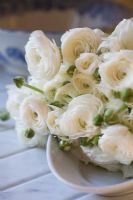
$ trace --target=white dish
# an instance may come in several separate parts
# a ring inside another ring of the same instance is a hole
[[[128,179],[130,180],[123,179],[122,174],[120,173],[112,172],[108,172],[108,171],[90,164],[86,165],[81,162],[74,156],[69,152],[64,152],[59,149],[57,144],[56,139],[51,136],[49,136],[47,146],[47,156],[48,164],[51,170],[56,177],[68,185],[83,192],[92,193],[111,196],[125,194],[133,191],[133,179]]]

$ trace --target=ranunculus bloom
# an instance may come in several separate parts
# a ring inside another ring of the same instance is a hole
[[[62,36],[61,41],[62,42],[61,47],[63,58],[64,63],[74,64],[75,61],[77,57],[79,57],[80,54],[86,52],[96,52],[99,42],[99,38],[95,32],[92,29],[88,28],[74,28],[76,29],[72,29],[67,32]]]
[[[96,129],[93,124],[93,118],[96,113],[100,111],[103,107],[101,100],[90,94],[85,94],[87,95],[82,95],[74,98],[69,104],[68,107],[64,113],[60,116],[59,121],[59,125],[62,135],[67,136],[68,136],[71,138],[76,138],[84,136],[93,137],[91,136],[96,134],[97,127]]]
[[[53,78],[59,70],[61,61],[59,49],[54,41],[52,42],[44,35],[42,31],[34,31],[31,35],[28,42],[25,47],[26,55],[26,59],[28,67],[28,69],[31,75],[36,78],[39,79],[49,80]]]
[[[101,84],[103,85],[110,90],[121,90],[124,88],[133,88],[133,52],[129,50],[122,50],[119,52],[111,53],[107,53],[104,57],[106,58],[103,58],[104,62],[99,66],[99,71],[101,78]]]
[[[46,135],[47,133],[47,127],[46,123],[48,112],[49,110],[47,105],[43,97],[37,96],[32,95],[24,99],[20,106],[20,119],[26,127],[31,128],[37,133],[42,135]]]
[[[102,130],[103,137],[102,135],[99,140],[99,146],[104,153],[108,154],[108,155],[113,157],[118,161],[123,164],[129,165],[132,162],[133,158],[133,136],[132,134],[126,126],[117,124],[117,125],[108,126],[108,127]]]

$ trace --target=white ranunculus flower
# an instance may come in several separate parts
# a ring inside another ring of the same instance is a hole
[[[120,90],[124,88],[129,88],[127,87],[133,88],[133,77],[132,79],[133,73],[133,52],[129,50],[124,50],[119,52],[113,53],[107,53],[107,55],[105,55],[105,61],[99,67],[99,71],[101,78],[101,85],[103,85],[111,90]]]
[[[51,79],[56,75],[59,70],[61,61],[59,49],[54,41],[52,42],[44,35],[42,31],[34,31],[31,35],[28,42],[25,47],[26,55],[26,59],[29,71],[32,76],[38,79],[50,80]]]
[[[16,120],[19,118],[19,111],[20,105],[26,96],[27,97],[30,93],[31,92],[30,89],[24,88],[24,87],[20,89],[18,88],[14,85],[10,85],[6,88],[8,89],[7,94],[8,92],[8,98],[6,103],[6,107],[8,111],[9,112],[11,117]]]
[[[101,43],[98,48],[98,52],[103,53],[108,52],[121,51],[119,50],[123,49],[123,47],[118,38],[117,37],[113,37],[109,36],[111,37],[104,38],[102,42]]]
[[[92,29],[88,28],[76,28],[68,31],[62,36],[61,41],[62,42],[61,47],[63,58],[63,62],[65,63],[74,64],[75,61],[78,56],[79,58],[80,53],[87,52],[96,52],[97,48],[99,44],[99,38],[95,32]]]
[[[119,39],[119,40],[126,50],[127,49],[133,49],[133,41],[132,37],[133,33],[133,18],[129,19],[125,19],[120,22],[116,27],[112,34],[111,35]]]
[[[56,75],[53,79],[49,81],[44,84],[43,90],[47,99],[49,102],[53,102],[54,100],[54,99],[57,89],[61,87],[64,83],[65,82],[67,81],[61,76],[60,75]]]
[[[54,101],[58,101],[62,103],[66,103],[70,102],[73,98],[77,96],[77,92],[76,92],[74,87],[73,87],[72,83],[68,83],[62,86],[63,87],[58,88],[56,93],[55,96]]]
[[[95,82],[93,76],[81,73],[80,73],[76,71],[73,76],[72,82],[74,87],[79,94],[94,93],[94,91],[96,88]]]
[[[41,147],[45,145],[47,141],[47,135],[42,135],[38,134],[35,132],[34,131],[32,135],[31,133],[28,137],[27,132],[28,129],[29,131],[29,128],[25,127],[26,126],[22,123],[18,122],[17,121],[16,125],[15,129],[16,127],[17,136],[20,142],[26,146],[29,147],[39,146]]]
[[[59,109],[56,109],[52,111],[51,110],[48,114],[47,123],[47,125],[49,129],[51,134],[57,135],[61,135],[61,132],[59,126],[58,120],[61,114],[62,114],[62,110],[58,108]]]
[[[123,101],[119,99],[114,98],[110,98],[106,105],[107,110],[108,109],[111,109],[115,111],[116,111],[122,107],[123,103]]]
[[[75,64],[76,68],[82,73],[87,74],[92,74],[94,71],[98,66],[100,62],[100,60],[98,56],[94,53],[84,53],[80,54],[80,56],[76,59]]]
[[[42,135],[46,135],[47,133],[47,127],[46,122],[49,109],[45,101],[43,96],[34,96],[32,95],[24,99],[20,106],[20,121],[22,121],[25,126],[32,129],[38,134]]]
[[[113,125],[106,128],[102,130],[103,137],[102,135],[99,140],[99,146],[103,152],[107,154],[112,157],[118,161],[123,164],[129,165],[133,160],[133,136],[131,132],[130,132],[126,126],[117,124],[118,125]]]
[[[87,95],[82,95],[74,98],[69,104],[68,107],[64,113],[60,116],[59,121],[59,127],[63,136],[68,136],[71,138],[75,138],[82,137],[86,136],[91,137],[96,134],[97,129],[98,128],[93,125],[93,118],[96,113],[101,111],[103,109],[103,105],[101,101],[101,100],[90,94],[85,94]]]
[[[110,171],[119,171],[121,170],[121,166],[118,161],[117,161],[112,157],[105,153],[98,147],[87,147],[81,146],[81,148],[84,153],[89,159],[90,162],[94,164],[102,167]]]
[[[99,41],[100,41],[108,35],[105,33],[100,29],[95,29],[93,30],[99,39]]]

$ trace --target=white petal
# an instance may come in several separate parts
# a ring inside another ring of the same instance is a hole
[[[24,123],[26,127],[32,128],[36,133],[43,135],[47,134],[47,127],[46,123],[48,112],[49,110],[47,105],[44,99],[44,98],[37,96],[30,96],[26,98],[25,98],[21,105],[20,106],[20,120]]]
[[[63,57],[64,64],[65,63],[74,64],[75,59],[81,54],[79,53],[88,52],[96,52],[96,50],[98,46],[99,42],[99,38],[93,30],[89,28],[74,28],[76,29],[72,29],[67,32],[62,36],[61,41],[62,42],[61,46]]]
[[[92,135],[95,135],[97,130],[97,127],[94,126],[92,121],[95,114],[100,111],[103,107],[102,103],[99,99],[92,95],[88,94],[84,95],[82,95],[74,98],[69,104],[67,110],[60,116],[59,121],[59,125],[61,132],[64,136],[68,136],[71,138],[76,138],[84,136],[92,137]]]
[[[49,80],[50,79],[54,77],[59,70],[61,60],[60,59],[60,53],[58,48],[54,41],[53,44],[43,33],[42,31],[34,31],[31,35],[28,42],[25,47],[26,55],[26,60],[28,65],[28,69],[31,75],[36,78],[39,79]]]
[[[133,158],[133,136],[131,132],[130,133],[128,129],[126,126],[120,125],[114,125],[106,128],[102,130],[103,135],[99,140],[99,146],[103,152],[111,156],[118,161],[123,164],[129,165],[132,162]]]
[[[94,71],[98,66],[100,62],[100,60],[98,56],[96,54],[92,53],[84,53],[80,54],[79,58],[76,59],[75,63],[76,67],[81,73],[88,74],[92,74]]]

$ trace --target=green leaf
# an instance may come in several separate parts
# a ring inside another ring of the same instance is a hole
[[[72,67],[71,65],[67,71],[67,74],[71,77],[72,77],[74,72],[76,68],[76,66],[72,65]]]
[[[107,124],[111,124],[110,125],[118,123],[119,121],[118,116],[116,111],[115,113],[115,111],[111,109],[107,109],[105,112],[103,118],[105,123],[106,121]]]
[[[99,68],[96,68],[93,74],[94,79],[98,82],[102,81],[101,80],[101,78],[99,72]]]
[[[116,98],[120,98],[120,93],[121,92],[117,91],[112,90],[112,95]]]
[[[80,138],[80,145],[84,146],[88,146],[92,147],[98,145],[98,142],[100,135],[95,135],[94,137],[90,139],[91,138],[86,137]]]
[[[128,102],[132,100],[133,96],[133,90],[130,88],[124,88],[120,93],[120,98],[124,101]]]
[[[51,105],[61,108],[65,105],[63,104],[58,101],[55,101],[50,104]]]

